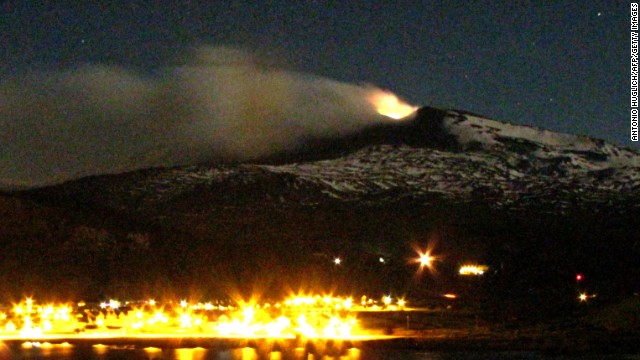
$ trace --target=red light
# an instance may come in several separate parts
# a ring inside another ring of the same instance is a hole
[[[576,276],[576,280],[579,281],[581,281],[583,278],[582,274],[577,274]]]

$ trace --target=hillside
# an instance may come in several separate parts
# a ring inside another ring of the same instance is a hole
[[[13,292],[36,291],[47,293],[66,292],[79,297],[124,293],[134,296],[162,292],[226,293],[231,288],[249,291],[259,286],[266,295],[301,287],[350,292],[397,292],[427,299],[452,290],[479,295],[487,305],[525,299],[558,312],[575,302],[575,272],[584,272],[605,301],[638,291],[640,244],[640,154],[599,140],[504,123],[459,111],[422,108],[409,120],[375,126],[343,138],[315,138],[286,153],[244,163],[212,163],[181,167],[148,169],[128,173],[84,178],[55,186],[2,195],[4,222],[0,235],[10,251],[2,264],[4,284],[12,284]],[[443,259],[437,266],[439,272],[416,281],[412,244],[424,248],[428,242]],[[467,262],[486,262],[491,270],[481,285],[469,286],[457,276],[457,266]],[[333,257],[345,259],[340,267],[333,266]]]

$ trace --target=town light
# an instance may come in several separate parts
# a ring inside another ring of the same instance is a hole
[[[484,265],[462,265],[459,270],[459,274],[465,276],[471,275],[476,276],[482,275],[488,270],[488,266]]]
[[[419,255],[418,262],[419,262],[421,267],[426,267],[430,268],[432,264],[433,258],[427,251],[426,253],[422,254]]]

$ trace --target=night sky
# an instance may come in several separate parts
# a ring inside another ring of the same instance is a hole
[[[638,148],[629,138],[629,3],[625,1],[568,1],[540,2],[495,1],[491,2],[445,1],[399,2],[391,6],[375,5],[371,2],[337,1],[252,1],[248,2],[202,1],[153,2],[149,1],[122,1],[118,7],[108,2],[70,6],[66,2],[4,1],[0,10],[0,76],[19,75],[32,71],[68,69],[89,63],[119,65],[147,74],[169,65],[190,47],[206,45],[233,45],[255,51],[280,66],[302,72],[320,75],[347,82],[371,83],[395,92],[414,104],[463,109],[496,119],[607,139],[621,145]]]

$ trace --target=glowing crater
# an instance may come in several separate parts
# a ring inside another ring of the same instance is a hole
[[[419,108],[408,104],[399,99],[394,93],[378,90],[370,95],[369,98],[370,103],[374,106],[377,112],[382,115],[397,120],[405,118],[414,113]]]

